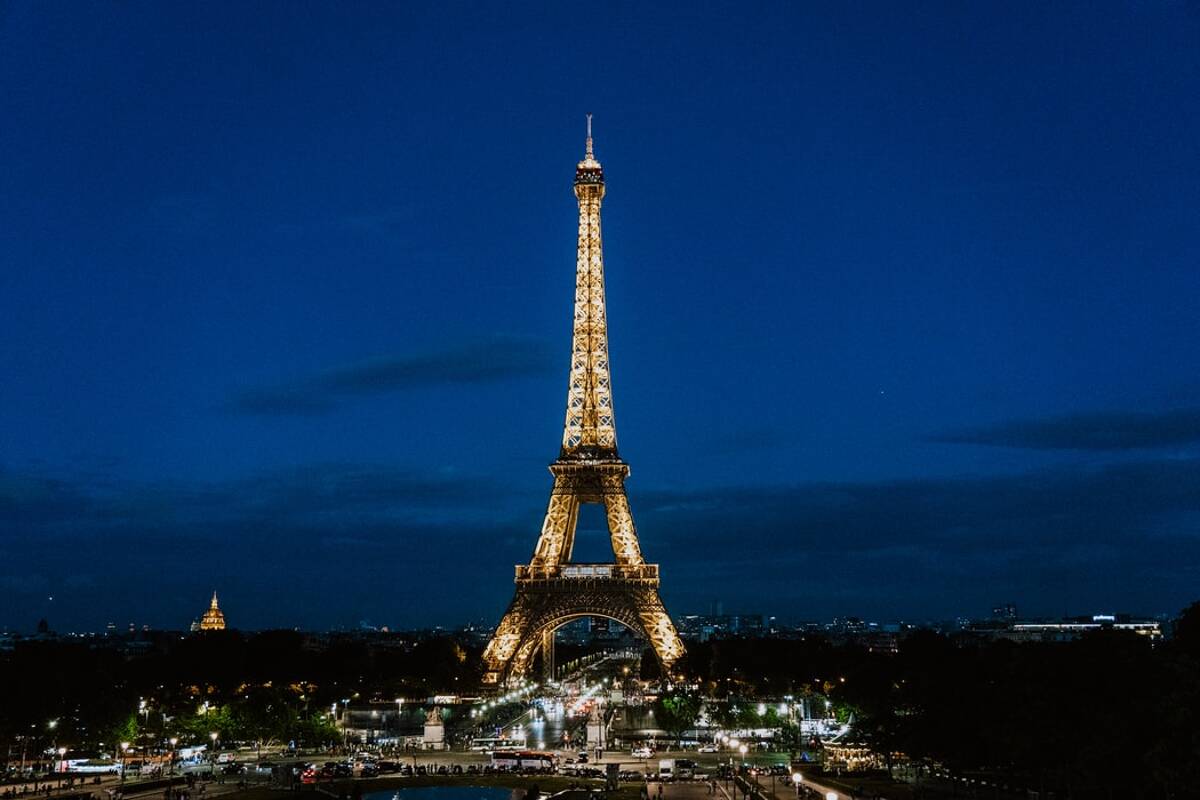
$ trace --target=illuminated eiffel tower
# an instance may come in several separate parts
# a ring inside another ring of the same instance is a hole
[[[539,650],[547,673],[553,670],[553,637],[555,629],[576,618],[596,616],[612,618],[648,639],[665,669],[683,655],[683,646],[659,596],[659,566],[644,562],[623,482],[631,472],[617,451],[609,366],[600,217],[605,185],[601,165],[594,157],[589,114],[585,158],[577,166],[574,185],[579,217],[572,354],[564,432],[559,458],[549,467],[555,479],[541,534],[529,565],[516,566],[516,593],[484,654],[486,684],[509,682],[525,674]],[[615,562],[585,565],[571,561],[580,504],[604,504]]]

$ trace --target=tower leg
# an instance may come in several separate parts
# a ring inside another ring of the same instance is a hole
[[[542,633],[541,649],[543,666],[543,680],[547,683],[554,680],[555,676],[555,642],[554,638],[555,630],[549,629]]]

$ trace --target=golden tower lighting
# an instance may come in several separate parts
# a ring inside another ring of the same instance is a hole
[[[549,468],[555,480],[542,530],[529,565],[517,565],[515,595],[484,653],[486,684],[512,683],[527,673],[535,654],[541,650],[544,666],[553,667],[553,631],[571,620],[587,616],[609,617],[646,636],[665,670],[683,654],[683,645],[659,597],[659,566],[644,562],[624,486],[631,470],[618,454],[609,365],[600,212],[606,188],[602,168],[594,155],[589,114],[584,159],[578,163],[574,183],[579,212],[572,354],[563,438],[559,457]],[[582,564],[571,561],[580,504],[603,504],[615,561],[607,564]]]

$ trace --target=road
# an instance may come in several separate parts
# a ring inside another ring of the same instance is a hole
[[[686,800],[744,800],[744,795],[730,782],[718,780],[716,784],[716,792],[714,796],[707,783],[693,782],[658,784],[651,784],[650,800]],[[807,780],[807,785],[819,791],[824,799],[828,797],[832,800],[851,800],[850,796],[838,792],[833,789]],[[791,786],[776,786],[775,800],[795,800],[796,794]],[[769,783],[765,786],[766,796],[771,797],[771,788]],[[657,794],[659,785],[663,788],[662,795]]]

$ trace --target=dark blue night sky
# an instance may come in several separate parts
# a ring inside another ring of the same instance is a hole
[[[529,559],[545,508],[565,407],[575,246],[574,163],[582,157],[584,112],[595,113],[597,155],[606,168],[605,243],[617,427],[644,551],[664,568],[663,598],[675,614],[723,608],[809,620],[847,613],[894,620],[977,614],[1010,600],[1029,613],[1172,612],[1200,596],[1200,19],[1195,4],[871,4],[417,3],[57,4],[8,2],[0,13],[0,628],[98,629],[110,621],[183,628],[216,588],[237,627],[494,623],[511,596],[512,564]],[[580,558],[600,554],[600,515],[584,519]]]

